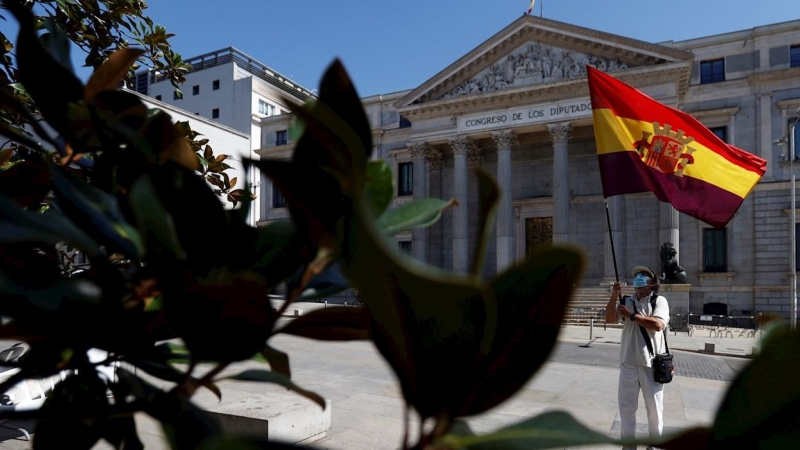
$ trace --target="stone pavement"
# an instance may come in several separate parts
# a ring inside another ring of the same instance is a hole
[[[400,447],[403,427],[403,402],[399,387],[390,369],[370,342],[327,343],[280,335],[270,341],[271,345],[290,354],[294,381],[302,387],[316,392],[331,401],[332,427],[309,446],[322,449],[395,449]],[[474,432],[485,433],[546,411],[565,410],[589,427],[612,436],[619,436],[619,420],[617,409],[618,354],[620,329],[595,327],[590,331],[588,327],[568,326],[561,329],[558,345],[542,370],[514,397],[493,410],[468,420]],[[745,357],[757,342],[757,338],[709,338],[707,333],[696,332],[691,338],[686,332],[670,333],[669,342],[676,355],[679,375],[665,389],[665,430],[673,431],[700,425],[709,425],[733,375],[750,360]],[[140,416],[137,421],[147,449],[166,448],[159,425]],[[21,440],[17,432],[0,433],[0,449],[30,449],[30,443]],[[637,418],[640,432],[646,433],[646,417],[641,399]],[[702,354],[706,342],[714,342],[717,355]],[[301,309],[305,313],[321,304],[298,304],[288,310]],[[412,437],[420,427],[419,421],[411,418]],[[273,388],[250,386],[249,391],[269,392]],[[104,450],[111,447],[100,444],[94,448]],[[309,402],[298,396],[297,402]],[[591,448],[615,448],[609,445]],[[229,388],[238,389],[233,381]]]

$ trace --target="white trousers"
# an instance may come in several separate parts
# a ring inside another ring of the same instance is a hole
[[[647,415],[650,436],[661,436],[663,428],[663,384],[655,382],[652,368],[648,367],[623,364],[620,367],[618,391],[618,398],[621,428],[621,435],[623,439],[635,437],[636,423],[636,412],[638,408],[638,400],[640,389],[643,394]],[[625,447],[634,449],[636,447]]]

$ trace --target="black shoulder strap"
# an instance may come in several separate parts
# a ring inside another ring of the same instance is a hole
[[[640,330],[644,339],[650,355],[655,356],[655,354],[651,340],[648,334],[643,326],[639,325]],[[657,293],[653,292],[650,297],[651,312],[654,312],[657,298]],[[667,341],[667,332],[666,325],[662,333],[664,340],[666,353],[669,354],[669,349]],[[636,306],[636,302],[634,300],[633,304],[634,308],[634,312],[638,313]]]

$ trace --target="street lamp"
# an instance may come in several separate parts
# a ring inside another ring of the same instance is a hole
[[[795,118],[789,125],[787,135],[773,143],[783,145],[788,141],[789,146],[790,176],[790,200],[791,208],[790,239],[790,277],[791,281],[790,292],[791,303],[790,322],[792,330],[796,329],[797,309],[797,278],[796,255],[796,204],[795,199],[796,193],[795,172],[793,167],[796,156],[796,136],[795,132],[796,126],[800,118],[800,107],[795,113]]]
[[[793,162],[796,156],[795,150],[796,142],[795,128],[800,117],[799,115],[789,126],[788,135],[790,160],[791,182],[790,180],[791,190],[791,269],[790,275],[792,279],[791,292],[791,307],[790,324],[792,330],[796,329],[797,307],[797,290],[796,245],[796,214],[795,193],[796,189],[795,180],[795,173],[793,167]]]

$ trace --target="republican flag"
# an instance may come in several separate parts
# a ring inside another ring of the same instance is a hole
[[[529,7],[527,11],[527,15],[531,15],[530,14],[534,6],[535,0],[532,0],[530,3]]]
[[[724,228],[741,205],[743,200],[757,183],[766,170],[766,160],[727,144],[692,116],[658,102],[632,87],[592,67],[587,66],[594,127],[604,197],[650,191],[661,201],[670,203],[678,210],[718,228]]]

